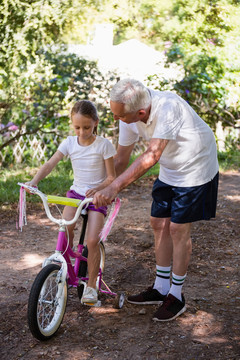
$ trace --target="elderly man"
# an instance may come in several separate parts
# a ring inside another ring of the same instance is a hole
[[[97,207],[110,204],[120,191],[139,178],[159,161],[160,165],[159,175],[154,183],[152,193],[153,198],[150,221],[154,233],[156,265],[156,276],[154,284],[140,294],[128,296],[128,302],[135,304],[159,304],[160,306],[152,318],[156,321],[169,321],[183,313],[186,309],[182,288],[186,276],[192,249],[192,244],[190,235],[191,223],[200,220],[208,220],[215,216],[216,209],[218,182],[218,171],[217,150],[214,134],[209,127],[184,100],[174,93],[163,91],[154,91],[147,88],[139,81],[132,79],[124,79],[115,84],[110,93],[110,106],[115,120],[119,120],[119,144],[115,161],[117,177],[109,186],[95,194],[93,202]],[[141,137],[149,141],[146,151],[137,158],[128,169],[127,166],[135,143]]]

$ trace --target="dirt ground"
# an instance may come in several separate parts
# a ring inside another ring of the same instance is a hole
[[[40,342],[31,335],[27,322],[27,303],[31,286],[36,275],[40,270],[43,259],[52,253],[55,246],[57,228],[48,221],[41,206],[27,205],[28,224],[20,233],[15,229],[16,213],[15,209],[9,210],[9,206],[3,206],[0,213],[1,240],[0,245],[0,283],[1,287],[0,298],[0,359],[7,359],[73,359],[82,360],[93,359],[174,360],[223,359],[227,360],[240,359],[240,304],[239,277],[240,263],[239,259],[240,247],[240,172],[229,172],[220,174],[220,184],[217,217],[209,222],[194,223],[192,228],[193,254],[184,287],[187,310],[182,316],[169,323],[156,323],[152,321],[152,316],[158,306],[140,306],[128,304],[126,300],[121,310],[114,309],[114,299],[101,295],[102,306],[91,308],[80,304],[75,287],[69,290],[68,305],[62,324],[56,336],[47,342]],[[105,243],[106,249],[106,261],[104,279],[113,291],[123,291],[127,294],[140,292],[153,283],[155,272],[153,237],[149,222],[152,179],[147,179],[132,185],[120,194],[122,205],[110,235]]]

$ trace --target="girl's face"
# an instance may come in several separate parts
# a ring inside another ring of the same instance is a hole
[[[87,117],[78,113],[76,113],[72,115],[72,122],[75,133],[78,137],[78,140],[80,145],[84,145],[86,146],[91,144],[95,139],[95,137],[93,133],[94,132],[94,128],[98,125],[98,121],[96,121],[89,117]]]

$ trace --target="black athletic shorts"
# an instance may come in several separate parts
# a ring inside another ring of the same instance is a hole
[[[215,217],[216,213],[217,196],[218,188],[219,172],[213,179],[207,183],[199,186],[187,187],[180,187],[172,186],[162,182],[158,178],[154,183],[152,193],[153,200],[151,210],[151,217],[166,218],[170,217],[172,222],[181,224],[203,220],[208,220]]]

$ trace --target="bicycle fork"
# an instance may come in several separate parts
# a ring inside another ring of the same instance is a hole
[[[56,296],[57,300],[61,297],[64,287],[65,282],[67,278],[68,268],[67,263],[63,255],[62,254],[60,249],[64,249],[63,248],[64,243],[66,243],[65,238],[65,228],[61,227],[59,231],[57,244],[56,248],[55,253],[50,256],[43,261],[42,267],[44,267],[49,264],[54,263],[58,264],[60,265],[60,269],[57,275],[56,281],[58,284],[58,290]]]

